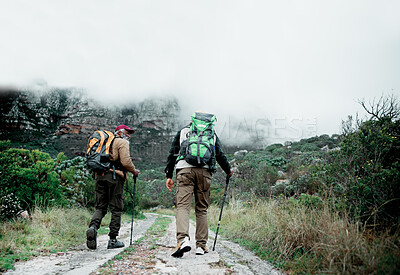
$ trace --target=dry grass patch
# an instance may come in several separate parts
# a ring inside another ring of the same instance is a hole
[[[325,204],[318,208],[311,208],[301,204],[294,200],[278,200],[258,201],[254,200],[251,204],[232,199],[224,208],[220,232],[227,237],[248,246],[264,259],[274,262],[277,266],[296,273],[311,273],[370,274],[377,274],[381,273],[390,274],[400,271],[399,233],[394,234],[382,233],[367,236],[365,228],[358,224],[350,222],[346,217],[334,212]],[[217,225],[220,208],[212,206],[210,210],[210,225]]]
[[[85,242],[85,231],[91,215],[86,209],[80,208],[72,208],[68,209],[60,208],[54,208],[43,210],[36,208],[32,214],[31,219],[27,220],[18,219],[0,224],[0,271],[13,268],[14,261],[26,260],[35,255],[60,251],[64,251],[68,248]]]

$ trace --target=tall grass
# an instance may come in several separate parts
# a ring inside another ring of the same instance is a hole
[[[9,222],[0,223],[0,272],[12,268],[15,261],[25,260],[40,253],[50,253],[60,251],[64,251],[69,248],[85,242],[85,231],[91,218],[91,214],[87,209],[81,208],[71,208],[67,209],[55,207],[43,210],[37,207],[33,212],[30,220],[17,219]]]
[[[224,208],[220,230],[221,234],[251,248],[261,257],[290,272],[300,273],[359,274],[393,274],[400,271],[399,231],[395,234],[382,233],[375,235],[368,231],[360,224],[350,222],[346,217],[334,212],[325,204],[317,208],[311,208],[296,201],[283,199],[263,201],[255,200],[251,203],[244,203],[238,200],[232,199]],[[209,225],[216,225],[219,215],[220,208],[212,205],[209,212]]]
[[[54,207],[50,208],[36,207],[33,212],[30,219],[26,220],[19,218],[11,221],[0,223],[0,272],[9,269],[13,269],[13,264],[17,261],[27,260],[33,256],[41,254],[54,253],[60,251],[65,251],[86,242],[86,232],[93,213],[86,208],[68,208]],[[101,227],[98,232],[100,234],[105,234],[109,232],[108,226],[112,216],[109,212],[102,220]],[[122,213],[122,222],[131,222],[131,215],[126,213]],[[146,217],[140,212],[135,215],[135,219],[143,219]]]

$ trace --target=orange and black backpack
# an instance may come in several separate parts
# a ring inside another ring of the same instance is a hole
[[[102,130],[98,130],[91,135],[88,140],[88,144],[86,154],[86,163],[89,169],[95,172],[103,172],[107,171],[112,167],[112,163],[110,159],[110,153],[112,149],[112,144],[115,138],[114,134],[108,131]]]

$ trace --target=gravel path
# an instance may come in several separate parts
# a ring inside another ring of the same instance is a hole
[[[168,226],[166,235],[158,241],[158,245],[163,248],[155,255],[159,261],[156,265],[155,271],[159,274],[261,274],[265,275],[269,274],[274,275],[282,274],[269,263],[260,259],[251,252],[234,243],[225,240],[219,236],[216,244],[215,251],[212,250],[215,234],[210,229],[209,234],[209,241],[207,245],[210,252],[204,255],[195,255],[195,225],[192,221],[189,231],[192,250],[184,254],[183,258],[174,258],[170,256],[172,250],[176,244],[176,239],[175,235],[176,229],[175,218],[171,217],[173,221]]]
[[[99,247],[95,250],[90,250],[86,247],[86,243],[76,248],[65,253],[52,254],[48,256],[40,256],[26,262],[20,262],[15,264],[15,270],[6,272],[5,274],[19,275],[34,274],[32,275],[59,274],[76,274],[78,275],[89,274],[121,252],[125,248],[117,249],[107,249],[108,235],[99,235],[97,242]],[[135,221],[134,228],[133,240],[139,239],[154,222],[157,216],[153,214],[146,214],[147,219]],[[126,247],[129,246],[130,236],[130,228],[131,224],[129,223],[121,226],[119,239],[123,241]]]
[[[208,247],[210,252],[204,255],[195,255],[194,222],[190,223],[190,235],[192,250],[188,252],[181,258],[170,257],[172,249],[176,246],[175,232],[176,228],[175,217],[169,217],[171,221],[167,228],[165,235],[155,241],[156,249],[144,240],[142,243],[134,245],[134,251],[118,260],[113,258],[129,246],[130,232],[130,224],[122,225],[120,232],[120,239],[126,244],[125,248],[110,250],[106,249],[108,236],[104,235],[98,237],[98,249],[93,251],[86,248],[86,243],[73,250],[55,255],[37,257],[29,261],[15,264],[16,270],[7,272],[6,274],[80,274],[147,274],[270,274],[275,275],[282,274],[269,263],[260,259],[251,252],[234,243],[228,241],[219,236],[215,250],[211,252],[215,234],[210,230]],[[141,238],[154,222],[158,215],[154,214],[146,214],[147,219],[135,221],[134,234],[134,240]],[[110,267],[103,266],[112,259]]]

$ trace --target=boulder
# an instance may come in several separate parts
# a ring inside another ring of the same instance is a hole
[[[246,150],[238,150],[240,151],[236,151],[234,154],[235,157],[244,157],[247,153],[248,155],[248,151]]]

